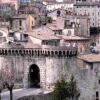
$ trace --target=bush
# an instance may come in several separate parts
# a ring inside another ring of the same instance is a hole
[[[65,80],[57,81],[57,83],[55,85],[54,92],[53,93],[52,100],[71,100],[69,99],[74,100],[78,100],[78,99],[80,95],[80,93],[78,89],[77,88],[76,82],[73,76],[72,76],[70,80],[71,81],[66,82]]]

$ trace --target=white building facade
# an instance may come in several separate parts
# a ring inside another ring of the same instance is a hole
[[[73,11],[73,3],[61,2],[54,2],[50,3],[44,2],[44,3],[46,6],[47,11],[52,11],[56,9],[62,9],[63,7],[64,10]]]
[[[74,9],[77,15],[88,15],[90,19],[90,26],[93,27],[100,27],[100,3],[93,3],[85,2],[83,3],[76,3],[74,6],[75,9]]]

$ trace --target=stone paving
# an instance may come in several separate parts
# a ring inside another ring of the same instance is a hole
[[[51,91],[45,91],[41,89],[31,88],[29,89],[19,89],[13,90],[13,100],[15,100],[21,97],[26,96],[32,95],[36,95],[44,93],[49,93]],[[2,95],[1,100],[10,100],[9,97],[9,91],[5,91],[7,92],[3,92],[1,95],[1,97]]]

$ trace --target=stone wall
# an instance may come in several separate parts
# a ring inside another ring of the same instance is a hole
[[[75,75],[74,76],[78,83],[78,87],[80,90],[81,95],[79,100],[92,100],[93,95],[95,94],[94,87],[95,80],[96,80],[92,71],[89,70],[91,69],[83,69],[81,68],[81,64],[77,63],[76,59],[74,56],[73,58],[69,57],[44,57],[26,56],[27,57],[19,56],[1,56],[0,59],[0,68],[2,67],[6,68],[7,66],[12,67],[14,67],[16,70],[16,76],[22,81],[19,84],[25,88],[28,88],[29,84],[28,79],[29,69],[32,64],[36,64],[39,67],[40,71],[40,84],[41,88],[52,90],[53,86],[54,88],[54,84],[57,80],[61,80],[62,78],[62,76],[65,80],[69,80],[71,75]],[[26,99],[21,99],[24,100]],[[38,100],[40,99],[35,99]],[[84,65],[83,66],[84,68]]]
[[[52,100],[52,96],[51,93],[48,94],[37,95],[31,96],[33,95],[30,96],[22,97],[16,100]]]
[[[74,60],[72,58],[60,57],[38,57],[24,56],[26,57],[20,56],[1,56],[0,59],[0,68],[2,68],[2,67],[6,69],[6,67],[14,67],[14,68],[16,71],[16,76],[19,81],[20,79],[20,83],[21,87],[23,85],[24,88],[28,88],[29,86],[28,78],[29,70],[29,69],[32,64],[36,64],[39,67],[40,71],[40,85],[42,88],[49,89],[53,89],[51,88],[55,85],[54,84],[57,80],[61,80],[63,78],[61,77],[69,76],[70,73],[67,72],[68,68],[67,70],[67,67],[72,66],[70,65],[74,63]]]

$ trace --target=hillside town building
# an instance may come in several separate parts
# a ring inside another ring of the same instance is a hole
[[[20,14],[22,15],[17,15],[12,17],[11,20],[12,20],[11,23],[11,29],[18,31],[19,30],[28,31],[32,31],[36,24],[36,16],[32,15],[34,16],[30,15],[28,15],[22,14],[24,15]]]
[[[52,11],[59,8],[61,9],[62,8],[66,10],[73,11],[73,6],[74,8],[73,3],[63,2],[44,2],[45,6],[46,4],[46,8],[48,11]]]
[[[82,91],[85,91],[80,93],[84,94],[83,95],[82,99],[80,100],[84,100],[86,96],[87,97],[89,98],[87,99],[94,100],[99,100],[100,98],[99,94],[100,92],[99,86],[100,84],[100,70],[99,72],[100,68],[99,70],[100,62],[100,54],[96,55],[98,54],[87,54],[89,55],[84,55],[79,57],[78,65],[80,69],[80,76],[82,80],[80,82],[81,87],[80,85],[80,87]]]
[[[66,63],[66,59],[68,59],[68,57],[75,57],[77,54],[77,49],[74,48],[76,47],[66,47],[60,46],[60,39],[52,34],[53,33],[44,33],[48,31],[46,29],[43,34],[38,30],[42,30],[40,28],[32,33],[27,34],[18,32],[5,34],[4,30],[3,32],[2,30],[1,38],[5,38],[4,37],[7,39],[5,41],[1,42],[0,47],[0,58],[1,64],[0,68],[6,68],[6,66],[11,67],[13,66],[15,68],[16,72],[16,77],[19,84],[26,88],[37,86],[39,86],[43,88],[49,89],[53,87],[55,82],[59,79],[61,79],[61,77],[63,74],[63,72],[62,71],[60,75],[59,73],[60,69],[62,69],[61,65]],[[35,70],[35,72],[30,71],[32,70]],[[8,36],[5,36],[6,34]],[[56,72],[53,71],[55,70]],[[5,66],[4,64],[5,62]]]
[[[93,27],[100,27],[100,18],[99,20],[100,14],[100,3],[98,2],[92,2],[94,3],[88,2],[81,2],[83,3],[78,3],[74,4],[75,11],[77,15],[88,15],[90,19],[90,26]]]
[[[18,10],[18,0],[0,0],[0,4],[4,3],[3,4],[5,3],[12,4],[13,4],[16,10]]]
[[[41,88],[45,90],[53,90],[56,82],[62,79],[69,80],[72,75],[74,76],[77,82],[77,86],[80,91],[80,96],[79,100],[99,100],[100,88],[99,90],[100,80],[99,70],[100,60],[100,51],[96,52],[94,44],[91,47],[91,42],[99,46],[100,38],[100,32],[96,35],[90,35],[90,27],[100,27],[99,14],[99,3],[89,0],[90,1],[84,0],[68,0],[63,0],[59,1],[53,0],[46,0],[43,2],[42,0],[34,1],[31,5],[31,0],[20,0],[19,6],[18,13],[13,15],[5,17],[4,14],[2,18],[0,16],[0,69],[13,68],[16,79],[15,86],[14,88]],[[8,10],[8,3],[4,3],[4,9],[2,6],[3,2],[0,5],[0,11]],[[13,7],[10,4],[9,7]]]

